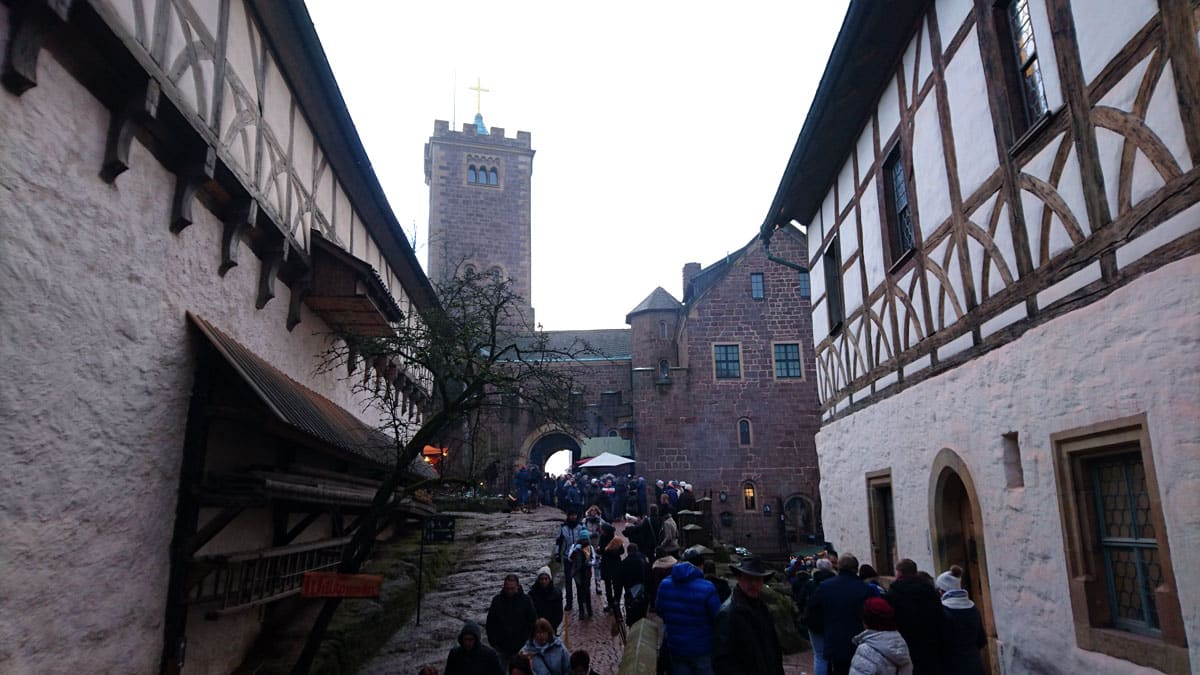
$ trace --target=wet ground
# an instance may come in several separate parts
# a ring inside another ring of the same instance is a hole
[[[501,514],[453,513],[457,516],[456,543],[440,545],[466,547],[458,570],[444,578],[435,590],[428,592],[422,601],[420,625],[413,619],[392,637],[376,657],[360,672],[364,675],[414,674],[427,665],[443,670],[448,651],[457,644],[457,637],[465,619],[471,619],[484,626],[490,601],[500,589],[504,575],[518,573],[525,590],[533,584],[538,569],[549,562],[561,512],[546,506],[530,513]],[[623,648],[620,639],[611,636],[609,616],[603,612],[603,596],[593,595],[594,620],[581,620],[576,612],[566,612],[559,633],[570,650],[586,649],[592,657],[592,668],[601,675],[616,675]],[[789,675],[812,674],[811,652],[785,656],[785,672]]]

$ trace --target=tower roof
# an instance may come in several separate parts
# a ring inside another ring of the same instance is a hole
[[[682,307],[681,303],[660,286],[650,293],[639,305],[629,312],[626,318],[627,324],[635,314],[651,311],[675,311]]]

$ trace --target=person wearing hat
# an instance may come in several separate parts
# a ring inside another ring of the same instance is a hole
[[[458,646],[451,649],[447,657],[444,669],[444,675],[502,675],[503,671],[499,655],[494,649],[481,641],[482,632],[480,626],[474,621],[466,620],[458,637]]]
[[[556,633],[563,617],[563,594],[560,588],[555,587],[552,574],[549,566],[544,566],[538,570],[537,579],[531,588],[528,594],[533,603],[538,617],[546,619],[551,625]]]
[[[731,568],[737,579],[731,595],[719,611],[714,636],[713,665],[717,675],[783,675],[782,649],[766,604],[761,597],[766,578],[773,573],[759,558],[746,557]]]
[[[856,649],[850,665],[850,674],[855,675],[913,675],[913,666],[906,643],[896,628],[894,611],[889,603],[881,597],[869,597],[863,605],[861,620],[865,630],[853,638]]]
[[[983,675],[985,671],[980,650],[986,645],[987,639],[982,624],[980,612],[961,585],[962,568],[954,564],[950,570],[938,576],[935,583],[940,594],[944,617],[942,637],[943,659],[943,672],[966,675]]]
[[[713,674],[712,655],[713,629],[721,606],[716,589],[711,582],[705,580],[701,569],[690,562],[677,562],[671,568],[670,575],[663,579],[658,588],[655,599],[655,611],[662,618],[664,629],[663,648],[670,660],[671,672],[677,675],[709,675]],[[701,559],[696,551],[690,548],[693,560]]]
[[[571,610],[573,603],[573,570],[571,566],[569,553],[586,528],[578,519],[578,513],[573,510],[567,510],[565,521],[560,524],[556,540],[556,553],[563,566],[563,585],[566,599],[565,610]]]

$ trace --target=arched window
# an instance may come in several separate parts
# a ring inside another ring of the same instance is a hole
[[[668,333],[667,324],[665,320],[660,320],[659,325],[659,333],[660,339],[667,339]]]
[[[471,278],[475,276],[477,272],[475,266],[468,264],[463,267],[463,276],[466,278]]]
[[[472,184],[477,182],[477,174],[475,165],[470,165],[468,169],[468,183],[472,183]]]
[[[498,173],[495,168],[491,168],[488,172],[488,184],[493,185],[498,185]]]
[[[497,283],[501,280],[503,275],[501,270],[498,266],[494,266],[489,270],[488,274],[492,281]]]
[[[744,446],[749,446],[752,442],[751,423],[749,419],[743,418],[738,421],[738,437],[739,445]]]
[[[618,431],[615,429],[609,429],[608,434],[609,437],[618,437],[619,435]]]
[[[742,485],[743,496],[744,500],[744,509],[748,511],[757,511],[756,494],[756,489],[754,483],[750,481],[745,481]]]
[[[659,360],[658,373],[660,379],[667,379],[669,376],[669,361],[666,359]]]

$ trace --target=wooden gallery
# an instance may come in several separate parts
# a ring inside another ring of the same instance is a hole
[[[240,664],[260,637],[310,621],[314,602],[298,598],[303,572],[331,568],[389,464],[393,445],[350,381],[380,380],[404,417],[417,422],[428,410],[429,374],[394,363],[358,363],[354,373],[319,368],[335,334],[381,334],[436,308],[434,294],[381,191],[302,4],[233,0],[16,0],[0,4],[0,48],[5,53],[0,96],[0,334],[5,364],[0,386],[0,532],[0,672],[229,672]]]

